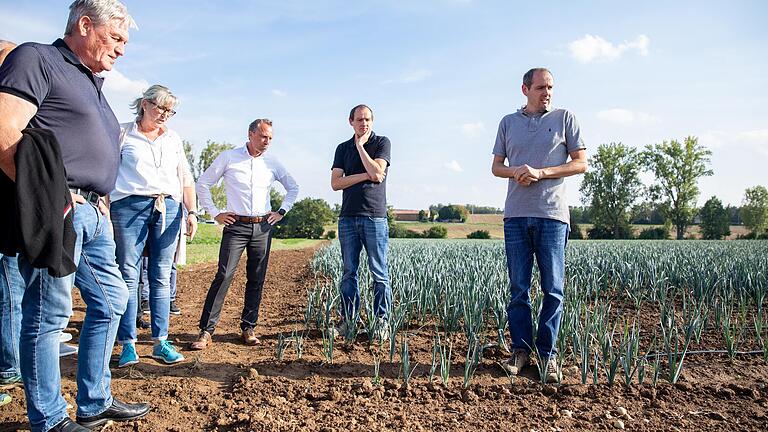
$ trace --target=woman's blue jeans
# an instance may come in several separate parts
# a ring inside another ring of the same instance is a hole
[[[117,262],[129,292],[127,309],[121,320],[116,339],[120,344],[135,343],[137,339],[136,319],[138,306],[137,292],[140,274],[140,264],[144,247],[148,244],[149,256],[147,268],[150,288],[151,332],[153,340],[166,340],[168,335],[170,298],[170,283],[171,269],[177,245],[182,215],[181,205],[170,197],[165,198],[166,214],[164,228],[162,216],[154,207],[155,197],[132,195],[112,203],[111,214],[115,237]]]

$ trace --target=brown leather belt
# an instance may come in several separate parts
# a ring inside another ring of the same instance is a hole
[[[236,215],[235,217],[237,221],[244,223],[246,223],[257,224],[267,220],[267,216],[256,216],[252,217],[250,216],[246,216]]]

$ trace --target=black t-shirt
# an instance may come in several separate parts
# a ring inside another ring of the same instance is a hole
[[[377,183],[368,180],[351,186],[343,190],[342,208],[340,216],[386,217],[387,213],[386,204],[386,176],[383,182]],[[345,176],[356,174],[367,173],[355,145],[354,138],[337,145],[332,169],[339,168],[343,170]],[[390,156],[391,144],[388,138],[372,132],[364,148],[372,159],[384,159],[387,163],[386,172],[390,164]]]
[[[103,79],[86,68],[62,40],[59,39],[50,45],[27,43],[20,45],[10,53],[0,69],[0,92],[9,93],[32,103],[37,107],[37,111],[30,121],[28,127],[47,129],[52,131],[59,143],[69,186],[97,192],[101,195],[106,195],[114,189],[119,163],[119,124],[102,91]]]

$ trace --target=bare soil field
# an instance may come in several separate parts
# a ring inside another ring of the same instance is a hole
[[[682,379],[674,386],[660,378],[657,388],[649,384],[626,386],[621,383],[582,385],[574,366],[566,364],[562,384],[542,387],[533,366],[526,368],[521,376],[511,379],[497,366],[507,355],[499,350],[488,349],[468,388],[463,388],[463,349],[457,342],[449,385],[428,381],[432,343],[429,329],[410,328],[411,362],[416,366],[408,387],[400,377],[400,357],[390,363],[388,353],[381,353],[381,383],[375,383],[373,354],[379,352],[361,336],[355,343],[338,343],[332,365],[325,362],[320,334],[313,330],[306,336],[300,360],[295,345],[288,346],[281,361],[276,356],[279,336],[302,330],[307,288],[315,286],[309,264],[313,249],[272,251],[258,332],[263,344],[250,348],[240,343],[238,323],[245,281],[243,262],[232,287],[212,346],[200,353],[186,349],[197,333],[197,322],[204,297],[215,271],[216,263],[189,266],[179,273],[179,304],[184,314],[171,319],[171,339],[182,349],[187,361],[174,366],[164,366],[150,358],[151,342],[148,330],[141,331],[138,348],[142,363],[128,369],[113,368],[113,393],[125,401],[150,401],[153,411],[141,421],[104,426],[103,431],[347,431],[366,430],[399,431],[475,431],[485,429],[543,431],[615,430],[668,431],[764,431],[768,429],[768,365],[760,355],[745,355],[730,359],[723,354],[688,354]],[[10,389],[14,401],[0,409],[0,431],[27,430],[23,389]],[[61,360],[64,397],[74,406],[76,356]],[[75,290],[75,314],[69,324],[76,340],[85,309]],[[691,346],[692,351],[721,343],[717,332],[705,332],[701,346]],[[643,319],[657,320],[657,312],[643,312]],[[744,349],[755,346],[755,341],[743,341]]]

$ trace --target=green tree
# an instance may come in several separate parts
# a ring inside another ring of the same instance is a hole
[[[425,238],[447,238],[447,230],[444,226],[440,225],[431,226],[428,230],[424,230],[422,236]]]
[[[756,187],[746,189],[744,198],[740,212],[740,215],[744,225],[748,228],[756,238],[767,231],[768,227],[768,190],[763,186],[754,186]]]
[[[489,231],[485,230],[476,230],[467,235],[468,240],[469,239],[490,239],[491,237]]]
[[[611,233],[613,238],[617,239],[622,238],[629,232],[629,210],[639,195],[642,189],[642,184],[639,177],[640,167],[640,159],[636,150],[620,143],[600,144],[600,146],[589,161],[590,170],[584,176],[580,190],[583,195],[582,201],[590,204],[592,219],[596,229]]]
[[[468,210],[463,205],[456,205],[450,204],[446,206],[442,206],[438,211],[438,216],[439,220],[444,221],[457,221],[466,222],[469,214]]]
[[[704,205],[700,212],[701,221],[700,225],[703,239],[718,240],[726,236],[730,235],[729,224],[729,215],[718,198],[713,196]]]
[[[211,165],[221,152],[234,148],[233,144],[225,143],[218,143],[207,139],[206,145],[200,154],[197,164],[197,173],[198,177]],[[222,181],[211,187],[212,198],[216,206],[221,209],[226,208],[226,195],[223,183]]]
[[[281,194],[276,188],[272,187],[270,190],[270,204],[272,211],[276,211],[280,209],[284,199],[284,195]]]
[[[656,180],[650,191],[654,199],[660,201],[662,214],[676,229],[676,239],[683,239],[686,227],[691,223],[696,210],[695,206],[699,194],[698,179],[704,176],[710,176],[714,173],[708,167],[712,152],[699,144],[696,137],[689,136],[685,138],[682,144],[675,140],[669,142],[665,141],[660,144],[648,145],[642,154],[645,164],[655,176]]]
[[[275,237],[282,238],[309,238],[318,239],[322,237],[324,229],[324,225],[333,221],[334,215],[332,210],[328,203],[322,199],[305,198],[295,203],[291,210],[276,228]]]
[[[195,181],[196,182],[199,176],[199,171],[198,173],[197,167],[195,163],[195,156],[193,150],[192,145],[189,141],[183,140],[183,149],[185,153],[186,158]]]

